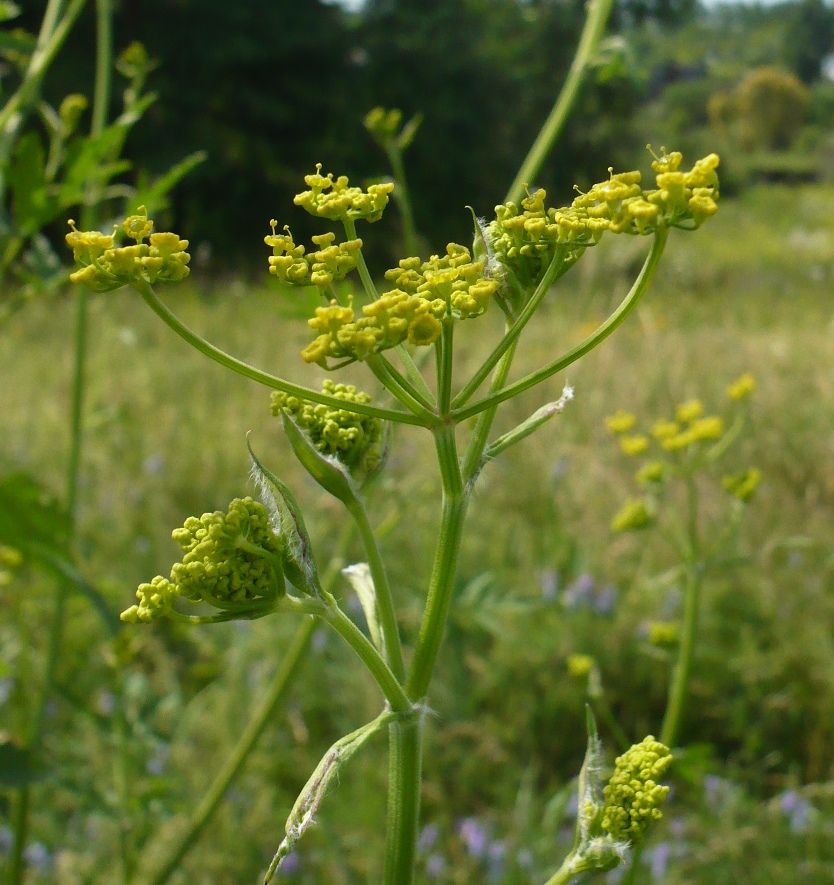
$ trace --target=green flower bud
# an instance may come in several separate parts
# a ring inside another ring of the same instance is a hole
[[[614,772],[604,789],[605,802],[601,824],[602,828],[615,839],[635,844],[642,840],[649,825],[663,816],[660,809],[670,789],[657,783],[673,761],[669,748],[649,736],[616,759]]]
[[[635,477],[638,483],[643,484],[652,484],[662,482],[665,476],[666,468],[662,461],[652,461],[642,466],[637,472]]]
[[[59,115],[64,127],[64,137],[71,135],[78,123],[81,116],[88,106],[88,99],[82,94],[73,93],[66,96],[62,101],[59,108]]]
[[[567,661],[567,667],[570,676],[575,679],[583,679],[589,676],[595,665],[594,657],[586,654],[573,654],[568,656]]]
[[[761,471],[757,468],[751,467],[746,470],[738,474],[726,476],[722,480],[724,488],[734,497],[743,502],[747,502],[752,499],[761,481]]]
[[[680,634],[680,628],[677,622],[655,621],[649,623],[648,628],[648,640],[651,645],[661,648],[670,648],[678,645]]]
[[[282,564],[283,550],[280,540],[272,530],[267,510],[263,505],[249,497],[232,500],[226,512],[218,511],[188,518],[172,535],[183,551],[182,560],[172,566],[170,580],[157,575],[150,584],[142,584],[137,591],[138,604],[121,613],[122,620],[133,623],[151,621],[161,617],[177,617],[173,604],[178,596],[193,602],[206,602],[224,612],[238,612],[243,616],[260,611],[265,612],[284,592]]]
[[[345,409],[338,409],[322,404],[315,403],[278,391],[271,393],[272,413],[277,416],[283,414],[289,415],[308,436],[316,449],[325,454],[336,458],[346,466],[351,474],[358,479],[364,478],[376,472],[382,464],[384,446],[383,441],[384,431],[383,422],[378,418],[357,413],[350,410],[350,403],[369,403],[372,398],[352,385],[336,383],[327,378],[322,384],[322,392],[345,402]]]
[[[654,521],[654,516],[646,499],[629,499],[612,520],[611,529],[616,532],[621,532],[637,530],[648,527]]]

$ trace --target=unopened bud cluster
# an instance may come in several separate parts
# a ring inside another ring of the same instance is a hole
[[[615,173],[611,168],[608,180],[593,185],[587,193],[580,193],[568,207],[546,208],[546,190],[536,190],[518,205],[511,203],[496,206],[496,219],[489,227],[488,234],[499,261],[510,269],[522,285],[534,286],[554,258],[558,249],[562,249],[567,260],[577,257],[586,247],[599,241],[605,232],[644,235],[665,227],[696,228],[717,211],[719,157],[714,153],[697,161],[689,171],[680,171],[682,156],[679,152],[672,152],[655,159],[651,166],[656,174],[656,188],[645,190],[641,187],[642,176],[639,171]]]
[[[673,760],[668,747],[649,736],[638,744],[634,745],[615,761],[615,770],[603,792],[605,801],[601,824],[602,828],[614,838],[634,844],[641,841],[649,825],[663,817],[660,808],[668,795],[669,787],[658,784]]]
[[[153,233],[154,222],[148,218],[145,207],[140,207],[136,215],[129,216],[110,236],[97,231],[78,231],[73,220],[68,222],[72,230],[66,236],[66,242],[73,251],[75,260],[81,267],[70,275],[70,282],[81,283],[98,292],[106,292],[134,283],[178,282],[188,276],[190,256],[186,250],[189,242],[170,232]],[[133,240],[135,245],[120,246],[116,243],[126,238]]]
[[[329,359],[345,359],[362,360],[373,354],[406,342],[419,346],[431,345],[439,337],[444,319],[464,319],[478,316],[486,310],[499,284],[494,280],[485,278],[484,261],[473,261],[468,248],[457,244],[448,244],[445,256],[433,256],[423,263],[417,257],[402,259],[397,267],[386,272],[385,279],[397,286],[361,308],[361,315],[357,316],[352,306],[343,306],[334,301],[317,309],[314,317],[307,322],[318,334],[302,353],[304,360],[327,367]]]
[[[171,535],[183,551],[182,560],[172,566],[169,580],[159,575],[149,583],[141,584],[136,592],[138,603],[122,613],[121,620],[129,622],[148,622],[171,614],[174,601],[178,596],[194,602],[205,602],[222,610],[233,610],[275,599],[284,589],[281,565],[282,549],[279,539],[272,530],[267,510],[262,504],[249,497],[232,500],[227,510],[204,514],[200,517],[190,517]]]
[[[383,422],[378,418],[350,411],[350,403],[369,403],[372,398],[352,385],[336,383],[327,378],[323,383],[322,392],[345,402],[346,407],[342,409],[301,399],[276,390],[272,395],[272,411],[274,415],[287,414],[305,431],[317,449],[323,453],[337,458],[352,472],[373,473],[379,465],[382,457],[383,441]]]

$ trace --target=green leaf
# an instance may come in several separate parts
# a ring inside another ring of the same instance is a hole
[[[317,449],[307,434],[302,431],[291,416],[282,413],[283,427],[294,453],[302,465],[318,484],[348,507],[357,502],[356,490],[347,468],[335,458],[326,456]]]
[[[271,514],[284,544],[284,566],[286,576],[298,590],[317,596],[322,595],[318,573],[309,536],[299,504],[287,486],[261,464],[254,452],[247,435],[247,446],[252,464],[252,476],[258,489],[262,501]]]
[[[176,185],[195,168],[205,161],[208,154],[204,151],[197,151],[187,156],[161,176],[148,183],[143,182],[138,185],[129,208],[132,212],[136,206],[145,205],[151,217],[157,212],[166,208],[168,204],[167,196]]]

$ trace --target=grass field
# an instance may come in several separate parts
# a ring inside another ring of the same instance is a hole
[[[521,883],[540,881],[569,845],[572,821],[566,788],[578,769],[584,748],[583,687],[567,675],[566,656],[577,651],[595,656],[612,710],[630,740],[659,730],[668,672],[665,654],[644,639],[647,621],[677,615],[678,588],[655,578],[675,564],[657,534],[612,535],[610,519],[634,489],[633,466],[606,431],[603,417],[623,407],[647,424],[691,396],[722,409],[726,385],[745,371],[756,375],[751,431],[739,442],[730,466],[758,465],[764,478],[744,524],[738,562],[707,580],[700,640],[684,731],[687,750],[673,772],[674,794],[666,817],[646,852],[638,883],[834,882],[834,349],[834,188],[755,188],[724,204],[718,216],[694,236],[673,232],[653,289],[630,322],[565,377],[512,403],[500,421],[504,430],[572,383],[577,397],[565,413],[486,470],[475,498],[452,622],[433,693],[425,771],[422,881]],[[71,601],[57,698],[48,711],[46,780],[36,791],[31,882],[116,882],[120,822],[141,882],[224,758],[273,671],[295,624],[274,619],[193,629],[167,625],[128,629],[111,642],[84,599]],[[340,514],[293,462],[263,389],[208,362],[172,335],[137,298],[124,291],[92,301],[88,398],[80,515],[83,564],[115,612],[130,604],[136,584],[166,570],[175,555],[169,532],[188,515],[214,509],[250,492],[245,432],[261,456],[303,498],[318,555],[325,563],[340,534]],[[293,797],[331,740],[377,713],[377,694],[335,640],[320,635],[290,697],[175,881],[195,883],[253,882],[278,843]],[[0,330],[1,473],[24,469],[61,492],[66,462],[73,303],[69,299],[28,305]],[[211,340],[256,365],[312,385],[319,380],[296,356],[306,340],[305,304],[276,289],[231,279],[164,295],[181,317]],[[370,509],[383,540],[408,642],[415,630],[437,526],[428,434],[398,430],[385,476],[375,487]],[[322,811],[288,878],[307,883],[376,882],[383,835],[385,772],[373,747],[357,757]],[[600,245],[554,292],[519,347],[519,366],[533,368],[582,337],[625,292],[646,245],[633,241]],[[20,730],[41,674],[51,590],[48,581],[33,575],[0,590],[4,610],[2,730]],[[497,310],[461,334],[467,359],[474,362],[499,322]],[[705,517],[719,524],[728,505],[718,482],[703,489]],[[123,694],[127,731],[122,734],[112,716],[114,691]],[[581,585],[596,599],[610,585],[606,606],[575,603]]]

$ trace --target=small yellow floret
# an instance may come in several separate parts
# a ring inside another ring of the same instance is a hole
[[[732,400],[739,401],[749,396],[756,389],[756,381],[754,377],[751,373],[745,373],[730,384],[727,389],[727,396]]]
[[[648,437],[641,435],[633,435],[631,436],[623,436],[620,440],[620,448],[626,455],[633,456],[639,456],[647,451],[650,443]]]
[[[621,410],[619,410],[605,419],[606,426],[609,431],[616,434],[625,433],[632,429],[636,423],[636,418],[634,414]]]
[[[701,401],[697,399],[691,399],[679,405],[676,410],[676,417],[677,421],[684,423],[693,421],[701,416],[704,411],[704,407]]]

